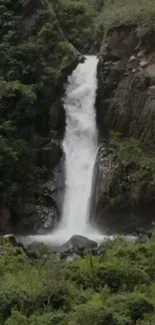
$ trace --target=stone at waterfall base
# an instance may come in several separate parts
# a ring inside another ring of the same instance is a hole
[[[91,250],[97,248],[97,243],[95,241],[91,240],[86,237],[79,235],[74,235],[63,245],[58,248],[58,251],[63,254],[67,254],[68,255],[73,252],[78,253],[76,254],[81,255],[82,252],[87,249],[87,250]]]

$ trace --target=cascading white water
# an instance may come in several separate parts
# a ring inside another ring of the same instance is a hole
[[[98,146],[95,107],[97,80],[96,73],[98,60],[96,56],[86,56],[86,59],[84,63],[80,63],[69,78],[64,99],[64,106],[66,113],[66,130],[63,145],[65,156],[65,190],[64,203],[61,222],[58,228],[52,236],[58,242],[65,242],[72,236],[76,234],[85,236],[97,240],[103,240],[104,236],[99,234],[95,229],[92,229],[89,220],[89,211],[91,190],[95,160]]]
[[[63,143],[63,146],[65,154],[65,171],[66,183],[64,204],[61,223],[58,231],[62,230],[64,236],[70,237],[75,234],[86,235],[88,231],[89,221],[89,201],[91,190],[93,171],[97,148],[97,133],[95,111],[94,107],[95,103],[96,89],[97,82],[96,77],[97,57],[93,56],[87,56],[85,63],[80,63],[73,73],[69,78],[64,101],[64,105],[66,112],[66,131]]]

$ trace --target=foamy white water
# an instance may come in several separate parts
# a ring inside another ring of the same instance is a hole
[[[89,223],[89,211],[91,191],[94,165],[98,146],[95,108],[95,104],[97,83],[96,73],[98,60],[96,56],[87,56],[84,63],[80,63],[68,79],[68,83],[66,87],[66,93],[64,99],[64,107],[66,111],[66,130],[63,145],[65,156],[65,192],[64,203],[61,222],[59,226],[55,232],[51,234],[34,236],[33,239],[47,243],[61,244],[70,239],[70,237],[76,234],[85,236],[99,242],[104,240],[104,236],[99,234],[95,229],[92,229]]]
[[[66,112],[66,131],[63,143],[63,146],[65,154],[65,162],[66,184],[63,212],[62,215],[62,221],[59,228],[69,237],[75,234],[86,234],[88,230],[89,218],[89,202],[92,182],[93,170],[97,149],[97,134],[95,110],[94,108],[96,93],[96,75],[97,59],[94,55],[86,58],[85,63],[81,63],[69,78],[64,101],[64,105]]]

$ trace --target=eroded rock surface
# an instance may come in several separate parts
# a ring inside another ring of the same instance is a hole
[[[104,41],[100,51],[98,70],[98,84],[99,84],[97,100],[97,115],[100,133],[101,136],[105,135],[111,129],[117,130],[125,136],[130,136],[140,140],[151,148],[153,148],[155,141],[155,123],[154,125],[155,116],[155,51],[154,32],[147,28],[137,28],[133,26],[122,26],[110,31],[106,40]]]
[[[96,192],[96,217],[97,223],[102,224],[103,228],[111,232],[115,231],[124,232],[134,231],[138,227],[144,227],[155,220],[154,177],[155,133],[155,45],[154,31],[148,27],[139,28],[131,26],[120,26],[110,30],[100,49],[98,69],[98,89],[96,105],[99,133],[101,141],[106,138],[108,147],[110,142],[117,138],[119,145],[112,149],[106,150],[102,148],[101,152],[99,153],[98,168],[99,177]],[[133,141],[137,140],[139,144],[138,145]],[[133,140],[132,144],[129,143]]]

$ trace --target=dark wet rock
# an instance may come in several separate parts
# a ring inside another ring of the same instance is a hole
[[[154,229],[154,222],[151,223],[153,224],[143,227],[137,228],[135,234],[137,238],[138,241],[140,237],[140,239],[144,237],[144,238],[148,238],[150,240],[152,237]]]
[[[33,156],[32,154],[33,163],[38,166],[42,167],[44,166],[47,168],[54,168],[59,162],[62,156],[62,154],[63,152],[61,147],[58,142],[53,141],[41,148],[34,148],[32,151]]]
[[[63,106],[62,102],[59,97],[54,103],[52,103],[49,114],[50,114],[50,122],[49,120],[50,126],[50,134],[51,138],[56,139],[62,139],[64,135],[65,130],[65,126],[66,116],[65,110]]]
[[[6,206],[1,203],[0,212],[0,234],[8,233],[8,232],[12,231],[11,218],[11,213],[10,208]]]
[[[73,253],[71,252],[73,252],[71,248],[69,248],[69,246],[65,244],[62,244],[64,245],[54,247],[53,250],[54,252],[62,255],[67,256],[71,254]]]
[[[84,63],[86,59],[85,56],[81,55],[79,57],[79,61],[80,63]]]
[[[18,234],[22,235],[31,234],[41,234],[46,233],[49,231],[53,230],[59,219],[59,212],[54,202],[52,207],[52,205],[45,205],[46,202],[42,201],[44,202],[38,202],[38,204],[28,203],[24,205],[24,214],[15,229],[17,235]]]
[[[135,242],[137,244],[144,244],[148,243],[149,239],[149,237],[148,236],[144,234],[140,234]]]
[[[42,184],[41,183],[38,189],[37,188],[36,195],[37,197],[41,197],[44,198],[47,203],[53,205],[53,198],[54,194],[56,191],[56,184],[54,180],[53,179],[49,179],[48,181]]]
[[[36,205],[36,209],[38,220],[37,222],[36,220],[36,225],[35,225],[37,229],[34,231],[37,232],[38,234],[42,234],[47,232],[48,231],[52,230],[54,228],[58,221],[58,213],[56,209],[56,207],[48,207],[40,205],[38,205],[37,207]],[[37,223],[38,221],[38,225],[37,227]]]
[[[97,247],[97,243],[96,242],[89,239],[83,236],[77,235],[75,235],[71,237],[69,241],[64,245],[68,246],[71,249],[79,249],[77,250],[83,249],[87,249],[85,248],[89,249]]]
[[[70,240],[63,245],[58,247],[55,247],[54,250],[57,253],[61,255],[61,258],[65,259],[69,256],[74,256],[74,254],[81,257],[86,255],[88,251],[91,252],[91,251],[93,252],[94,250],[94,256],[98,245],[97,244],[95,241],[90,240],[87,238],[83,236],[77,235],[73,235]]]
[[[149,239],[151,239],[153,234],[152,231],[153,230],[147,230],[146,235],[147,235]]]

